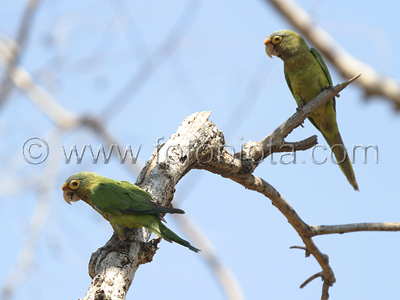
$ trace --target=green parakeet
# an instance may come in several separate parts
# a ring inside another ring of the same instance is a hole
[[[131,183],[126,181],[119,181],[107,178],[91,172],[81,172],[70,176],[62,186],[64,200],[69,204],[76,201],[83,200],[104,217],[111,225],[121,241],[125,241],[125,229],[145,227],[164,239],[169,242],[175,242],[196,252],[201,251],[194,247],[187,241],[181,238],[176,234],[164,225],[161,221],[165,221],[161,214],[166,213],[175,213],[184,214],[183,210],[165,207],[153,202],[150,194]]]
[[[284,61],[284,75],[290,90],[298,105],[302,107],[315,97],[327,87],[332,85],[332,80],[328,69],[320,53],[314,48],[310,49],[302,37],[298,34],[292,31],[286,30],[281,30],[270,34],[264,43],[266,52],[269,57],[276,56],[280,58]],[[335,97],[328,102],[316,110],[310,115],[309,119],[314,126],[321,132],[335,156],[340,168],[349,182],[355,190],[359,190],[351,162],[338,129],[336,118],[336,112]]]

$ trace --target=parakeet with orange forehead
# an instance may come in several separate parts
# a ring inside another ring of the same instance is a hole
[[[195,252],[201,251],[194,247],[187,241],[181,238],[162,223],[161,221],[165,221],[161,214],[168,213],[175,213],[184,214],[183,210],[165,207],[153,202],[151,195],[137,186],[127,181],[119,181],[107,178],[91,172],[81,172],[70,176],[62,186],[64,200],[69,204],[81,200],[85,202],[102,215],[110,223],[121,242],[125,240],[126,236],[125,229],[145,227],[164,239],[169,242],[174,242],[186,247]]]
[[[282,30],[271,33],[264,42],[266,52],[269,57],[276,56],[282,59],[284,63],[284,75],[290,90],[300,108],[314,98],[327,87],[332,85],[332,80],[328,69],[320,53],[314,48],[310,49],[302,37],[295,32],[288,30]],[[358,191],[359,189],[351,162],[339,131],[336,119],[336,111],[335,98],[332,98],[329,102],[315,110],[308,118],[315,127],[321,132],[335,156],[340,168],[353,188]]]

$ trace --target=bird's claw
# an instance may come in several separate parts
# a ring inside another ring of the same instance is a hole
[[[300,105],[296,108],[296,111],[299,113],[303,113],[303,108],[302,110],[303,107],[304,106]],[[303,120],[299,125],[304,128],[303,124],[304,122]]]
[[[302,113],[303,111],[302,107],[303,109],[303,106],[298,106],[296,109],[296,110],[298,113]]]
[[[335,90],[334,89],[332,85],[331,85],[327,85],[324,90],[329,89]],[[339,98],[340,96],[339,92],[338,95],[337,93],[335,97]]]

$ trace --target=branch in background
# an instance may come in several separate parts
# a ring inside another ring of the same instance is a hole
[[[375,96],[380,96],[394,104],[395,110],[400,110],[400,86],[396,81],[388,77],[381,76],[370,66],[358,60],[347,52],[326,32],[320,27],[315,24],[310,16],[293,0],[265,0],[265,2],[273,4],[282,15],[306,38],[322,53],[324,57],[332,63],[344,78],[348,79],[358,73],[362,73],[364,75],[356,82],[364,89],[366,97]]]
[[[80,124],[76,115],[65,109],[57,103],[48,92],[35,83],[33,79],[27,71],[21,67],[14,65],[11,73],[9,73],[10,78],[14,84],[16,86],[26,93],[33,103],[37,106],[61,128],[73,128]],[[12,53],[8,46],[4,41],[0,40],[0,53],[8,60],[12,57]]]
[[[225,293],[227,300],[244,300],[245,298],[239,283],[230,269],[220,261],[211,243],[205,234],[201,231],[187,214],[186,215],[174,216],[175,219],[183,230],[195,245],[201,250],[201,254],[204,258],[207,264],[210,268],[212,272],[216,277],[222,288]]]
[[[123,87],[109,102],[102,111],[101,116],[103,120],[108,120],[115,116],[117,112],[121,110],[127,102],[129,100],[133,99],[134,97],[151,77],[162,65],[177,49],[186,33],[191,27],[196,19],[200,6],[201,1],[192,0],[187,2],[185,8],[176,23],[171,29],[166,37],[160,45],[146,58],[132,77]]]
[[[0,84],[0,110],[5,102],[11,90],[12,86],[9,80],[9,75],[14,72],[14,68],[18,63],[20,59],[25,48],[25,45],[29,35],[29,32],[32,27],[32,21],[34,17],[37,10],[38,5],[40,1],[38,0],[29,0],[27,4],[19,26],[18,32],[16,36],[14,46],[11,50],[11,52],[7,59],[6,69]]]
[[[107,130],[102,122],[98,119],[94,117],[88,116],[86,117],[81,117],[81,123],[82,125],[86,125],[90,128],[108,145],[122,145],[122,143],[113,135]],[[143,163],[139,161],[138,157],[136,163],[127,163],[123,166],[127,166],[130,171],[136,176],[140,173],[141,169],[142,169]]]
[[[1,299],[6,300],[10,299],[17,288],[22,281],[24,279],[32,264],[35,256],[38,242],[44,228],[49,214],[52,197],[53,188],[56,184],[59,165],[60,161],[57,156],[49,156],[43,175],[37,190],[37,199],[29,224],[24,245],[19,253],[16,265],[7,278],[3,286],[1,294]],[[60,143],[62,136],[59,128],[55,128],[50,135],[50,140],[55,143]]]

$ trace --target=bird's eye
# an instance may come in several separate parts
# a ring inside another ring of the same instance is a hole
[[[274,36],[272,40],[272,43],[276,45],[277,44],[281,42],[282,38],[281,36]]]
[[[73,190],[77,189],[79,187],[80,183],[80,181],[78,180],[72,180],[69,185],[69,188]]]

